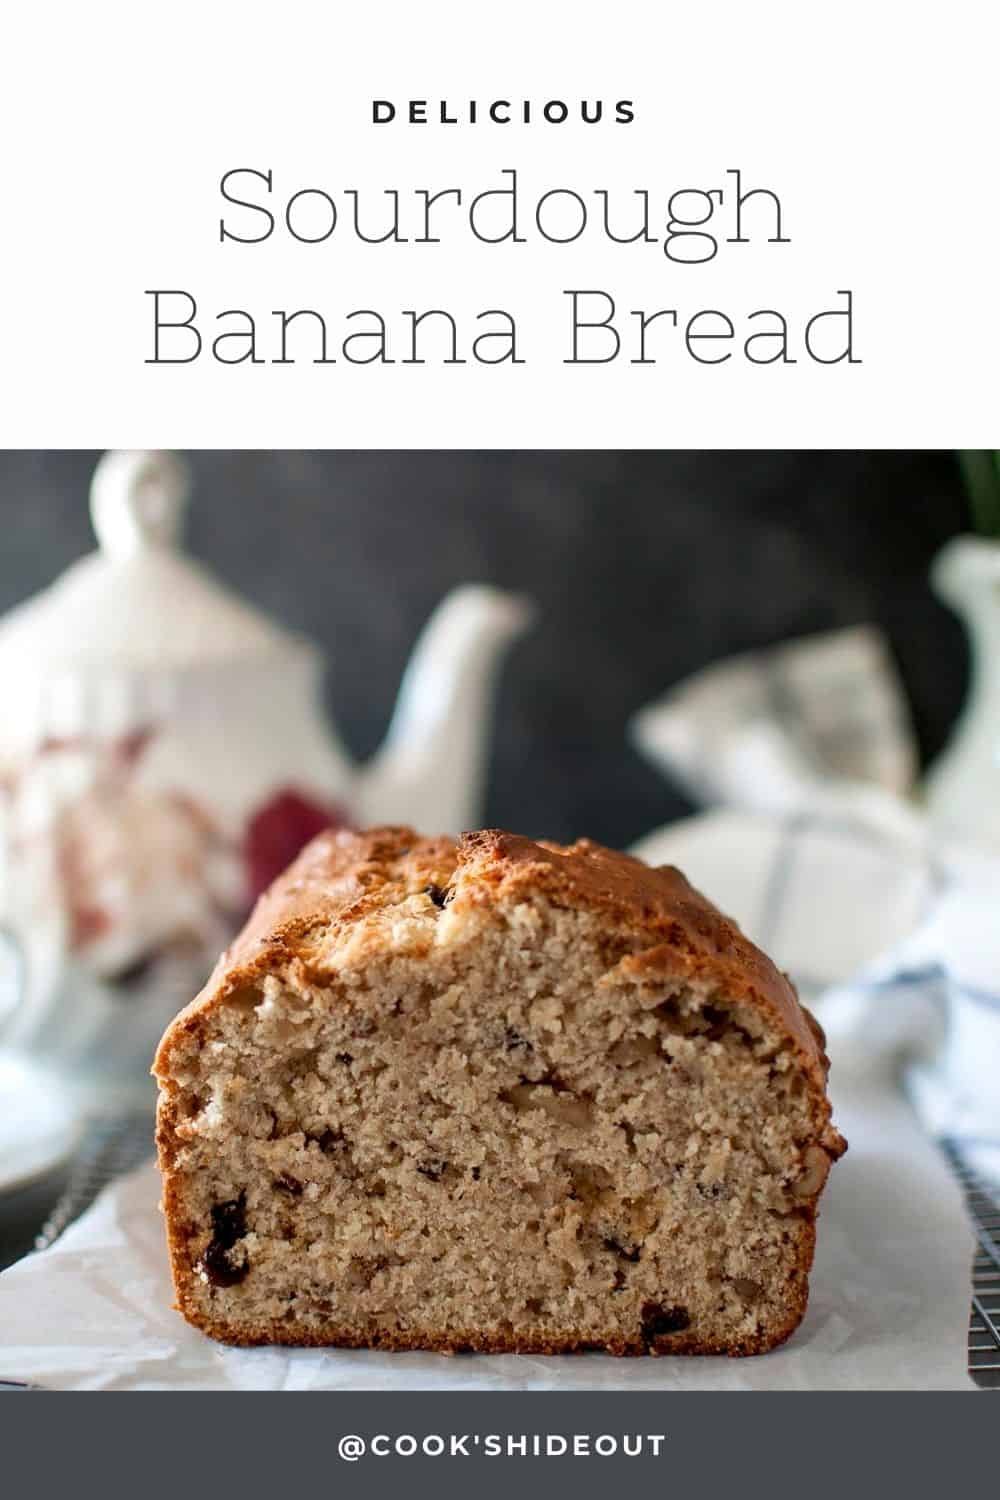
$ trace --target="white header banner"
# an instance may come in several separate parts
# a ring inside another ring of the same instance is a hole
[[[960,0],[943,9],[850,0],[834,9],[788,4],[385,4],[359,7],[181,3],[169,7],[40,5],[5,23],[2,441],[3,446],[466,447],[996,446],[998,427],[996,8]]]

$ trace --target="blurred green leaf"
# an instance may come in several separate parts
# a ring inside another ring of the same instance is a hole
[[[983,535],[1000,537],[1000,454],[994,450],[959,450],[957,455],[968,493],[974,528]]]

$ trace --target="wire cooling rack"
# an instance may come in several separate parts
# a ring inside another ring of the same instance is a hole
[[[35,1250],[44,1250],[54,1243],[69,1225],[91,1205],[105,1187],[153,1154],[153,1119],[148,1109],[111,1116],[91,1119],[86,1127],[81,1147],[77,1151],[65,1188],[35,1239]]]
[[[942,1143],[944,1151],[963,1188],[977,1241],[972,1271],[972,1295],[968,1336],[968,1366],[970,1377],[982,1389],[1000,1389],[1000,1196],[970,1166],[957,1142],[947,1137]]]

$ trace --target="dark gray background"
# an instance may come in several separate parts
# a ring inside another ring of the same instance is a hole
[[[726,653],[841,624],[875,620],[887,629],[905,679],[925,757],[938,748],[962,698],[967,663],[960,627],[930,594],[925,575],[936,548],[969,522],[953,455],[918,452],[428,452],[335,452],[190,453],[196,483],[188,530],[191,549],[255,602],[322,642],[330,653],[330,698],[344,736],[359,755],[373,750],[387,720],[410,644],[437,599],[455,582],[480,578],[532,594],[543,608],[539,626],[511,653],[500,696],[486,821],[563,839],[582,833],[620,845],[686,808],[678,794],[632,752],[623,735],[627,717],[678,678]],[[36,590],[92,543],[85,498],[95,453],[0,453],[0,609]]]
[[[300,1475],[324,1475],[324,1490],[344,1500],[433,1491],[442,1500],[465,1500],[472,1484],[482,1500],[505,1500],[512,1488],[525,1500],[567,1491],[582,1500],[606,1497],[610,1485],[642,1493],[715,1500],[744,1492],[756,1472],[773,1500],[840,1500],[846,1494],[906,1496],[908,1500],[933,1500],[956,1489],[978,1497],[996,1491],[996,1404],[967,1400],[963,1392],[772,1391],[748,1400],[745,1392],[647,1390],[394,1392],[375,1390],[299,1393],[279,1403],[268,1392],[171,1392],[169,1410],[154,1399],[133,1399],[125,1409],[98,1398],[80,1403],[72,1393],[51,1393],[45,1402],[0,1403],[5,1472],[18,1496],[37,1489],[41,1454],[50,1491],[71,1494],[82,1472],[99,1472],[102,1497],[133,1497],[140,1472],[145,1500],[175,1500],[177,1466],[148,1459],[162,1449],[164,1414],[182,1427],[185,1454],[199,1482],[196,1493],[256,1500],[288,1491],[290,1463]],[[641,1457],[488,1457],[473,1437],[529,1438],[534,1434],[664,1436],[656,1457],[647,1441]],[[470,1435],[468,1458],[367,1456],[352,1464],[338,1458],[338,1443],[345,1434],[372,1436]],[[780,1461],[768,1464],[760,1439],[771,1431],[780,1432]]]

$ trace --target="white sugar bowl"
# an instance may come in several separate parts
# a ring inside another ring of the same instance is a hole
[[[245,604],[178,548],[189,480],[183,463],[165,452],[112,452],[101,458],[92,483],[91,512],[99,546],[47,589],[0,619],[0,930],[6,937],[7,979],[0,991],[0,1041],[44,1054],[77,1075],[145,1069],[158,1027],[197,987],[259,892],[320,826],[408,821],[436,833],[477,823],[493,678],[504,647],[527,626],[532,611],[525,601],[478,584],[457,589],[438,607],[413,653],[387,740],[368,767],[353,767],[321,707],[323,659],[317,648]],[[141,1025],[123,1023],[138,1008],[148,1020]]]

